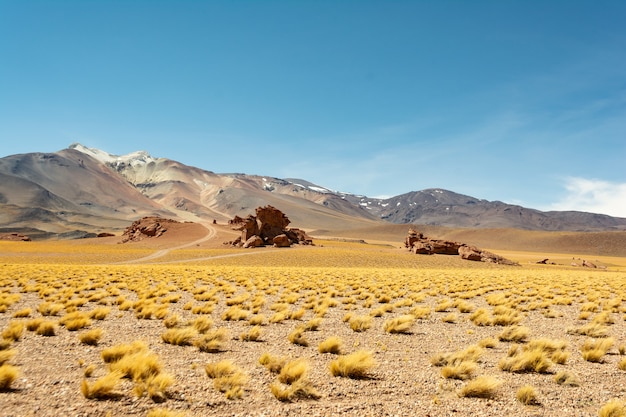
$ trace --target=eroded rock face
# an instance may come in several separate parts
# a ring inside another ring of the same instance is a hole
[[[167,231],[168,225],[175,223],[180,223],[174,220],[156,217],[145,217],[134,222],[126,229],[122,235],[122,239],[121,243],[125,243],[131,241],[139,241],[145,238],[159,237],[160,236]]]
[[[507,265],[518,265],[518,264],[493,253],[479,249],[477,247],[458,242],[428,238],[414,229],[410,229],[405,239],[405,247],[415,254],[427,254],[458,255],[463,259],[473,261],[489,262]]]
[[[263,245],[273,245],[276,247],[288,247],[292,244],[312,244],[311,238],[307,236],[305,232],[299,229],[286,227],[291,223],[287,216],[279,210],[269,205],[264,207],[258,207],[255,211],[255,215],[250,215],[245,218],[237,216],[229,221],[234,230],[241,230],[241,236],[234,241],[224,243],[235,246],[252,247],[249,245],[245,246],[252,237],[257,237],[261,239]]]

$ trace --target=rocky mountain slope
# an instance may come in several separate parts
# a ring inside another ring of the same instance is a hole
[[[130,222],[144,216],[156,216],[200,222],[225,222],[235,216],[247,216],[260,206],[272,205],[287,214],[295,227],[326,230],[370,227],[384,222],[424,224],[457,227],[509,227],[531,230],[626,230],[626,219],[582,212],[544,212],[503,203],[486,201],[440,189],[432,189],[409,193],[387,199],[376,199],[339,192],[300,179],[284,179],[242,174],[218,174],[164,158],[154,158],[144,151],[119,156],[73,143],[69,148],[53,153],[34,153],[8,156],[0,159],[0,231],[10,232],[26,230],[80,236],[81,232],[122,231]]]

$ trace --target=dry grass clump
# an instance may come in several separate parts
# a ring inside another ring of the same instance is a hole
[[[89,313],[89,317],[96,320],[104,320],[110,312],[111,309],[108,307],[97,307]]]
[[[250,314],[250,312],[241,308],[239,305],[233,305],[223,312],[221,316],[222,320],[227,321],[232,321],[247,320]]]
[[[12,365],[4,363],[0,367],[0,391],[6,391],[10,389],[12,384],[17,378],[19,375],[19,369]]]
[[[498,340],[494,338],[487,338],[483,339],[478,342],[478,346],[482,347],[483,348],[487,348],[491,349],[496,347],[498,343]]]
[[[186,414],[183,412],[172,411],[170,410],[159,408],[149,410],[145,417],[184,417]]]
[[[125,356],[134,354],[148,349],[146,343],[142,341],[136,341],[130,344],[125,344],[113,346],[109,348],[104,349],[101,353],[102,360],[106,363],[113,363],[119,360]]]
[[[172,328],[176,327],[180,324],[181,320],[180,316],[176,314],[172,314],[167,316],[163,319],[163,323],[165,327],[169,329]]]
[[[493,319],[487,309],[483,308],[479,308],[470,314],[469,318],[475,325],[480,326],[493,326]]]
[[[413,315],[417,320],[421,319],[425,319],[429,317],[431,313],[430,307],[424,306],[415,306],[409,310],[409,314]]]
[[[622,417],[626,416],[626,408],[622,402],[616,399],[612,399],[600,408],[598,412],[598,417]]]
[[[171,328],[166,330],[161,336],[162,339],[165,343],[180,346],[188,346],[192,344],[194,339],[198,333],[196,329],[192,327],[186,327],[184,328]]]
[[[209,378],[213,379],[215,388],[221,392],[224,393],[227,399],[239,399],[243,397],[244,392],[243,388],[248,379],[243,371],[229,360],[225,360],[214,363],[206,364],[205,370]]]
[[[349,319],[349,324],[351,329],[356,332],[361,332],[365,331],[371,327],[372,321],[372,317],[367,315],[363,315],[359,316],[354,316]]]
[[[506,307],[502,306],[496,306],[493,311],[493,324],[497,326],[508,326],[517,325],[521,320],[521,318],[518,311],[511,308]]]
[[[512,326],[505,328],[498,336],[498,340],[506,342],[521,342],[525,341],[528,337],[530,333],[530,328],[523,326]]]
[[[32,309],[30,308],[25,308],[21,310],[19,310],[13,313],[13,317],[16,318],[24,318],[29,317],[32,312]]]
[[[580,382],[578,378],[572,373],[568,371],[560,371],[555,375],[554,380],[557,384],[561,385],[570,386],[579,386]]]
[[[14,342],[12,341],[17,341],[22,337],[25,327],[23,321],[11,321],[6,328],[2,331],[1,335],[3,339],[9,341]]]
[[[162,366],[157,355],[148,350],[144,350],[124,356],[117,361],[110,364],[110,370],[119,370],[126,377],[130,378],[134,381],[145,381],[147,378],[155,376],[161,372]]]
[[[498,389],[502,383],[494,377],[490,376],[481,376],[467,383],[457,394],[461,397],[484,398],[494,398]]]
[[[534,387],[528,385],[524,385],[517,390],[516,396],[517,400],[521,403],[525,405],[539,405],[540,403]]]
[[[243,341],[260,341],[261,333],[261,329],[259,326],[255,326],[253,327],[247,331],[241,333],[239,338]]]
[[[581,348],[581,352],[583,359],[589,362],[596,362],[594,363],[602,362],[605,354],[610,350],[614,343],[614,338],[608,338],[606,339],[586,339]]]
[[[464,362],[477,362],[483,352],[483,349],[477,345],[472,345],[467,348],[461,351],[456,352],[452,353],[439,353],[432,357],[430,361],[433,366],[455,366],[460,364]]]
[[[539,339],[533,339],[525,345],[523,349],[527,351],[538,350],[542,351],[549,355],[552,361],[558,364],[565,364],[570,355],[565,349],[567,348],[567,342],[562,340],[556,340],[544,338]]]
[[[322,322],[322,318],[318,317],[317,317],[310,320],[304,324],[303,328],[307,331],[317,331]]]
[[[193,341],[194,346],[196,346],[200,351],[205,352],[214,353],[222,351],[225,349],[225,346],[228,339],[228,330],[225,328],[217,328],[219,329],[210,330]]]
[[[308,341],[304,335],[305,331],[303,327],[296,327],[288,336],[288,340],[293,344],[305,347],[309,345]]]
[[[86,331],[79,334],[79,338],[80,342],[84,344],[93,346],[97,345],[103,334],[103,330],[99,328]]]
[[[442,368],[441,373],[442,376],[447,379],[451,379],[466,380],[471,378],[477,367],[476,363],[472,361],[465,361],[451,365],[448,365]]]
[[[54,336],[56,335],[57,327],[56,322],[49,320],[42,320],[38,325],[35,330],[35,333],[42,336],[48,336],[46,337]]]
[[[539,373],[546,373],[552,364],[546,352],[540,349],[528,350],[518,351],[510,357],[504,358],[498,363],[501,370],[509,372],[518,373],[534,372]]]
[[[273,356],[266,352],[261,355],[258,362],[262,365],[272,373],[280,373],[287,360],[285,357],[277,357]]]
[[[125,375],[119,370],[114,370],[97,380],[91,385],[84,379],[81,385],[81,392],[86,399],[105,399],[118,396],[116,389]]]
[[[622,358],[618,363],[618,369],[623,370],[621,371],[626,371],[626,358]]]
[[[256,314],[252,316],[251,316],[249,320],[249,324],[254,326],[257,325],[266,325],[266,323],[267,319],[265,315],[261,314]]]
[[[59,324],[63,326],[70,331],[76,331],[91,325],[91,321],[87,314],[79,311],[75,311],[67,314],[59,320]]]
[[[395,334],[401,333],[404,334],[410,334],[411,327],[413,326],[416,320],[414,316],[409,314],[410,315],[405,315],[391,319],[387,320],[384,324],[384,328],[385,332]]]
[[[64,308],[63,304],[54,303],[50,302],[43,302],[38,305],[37,311],[43,316],[55,316],[59,314]]]
[[[354,379],[363,379],[368,377],[371,369],[376,366],[376,364],[371,351],[360,350],[351,354],[342,356],[330,363],[330,371],[333,376],[337,376],[346,377]]]
[[[607,326],[601,323],[592,322],[587,324],[580,327],[568,329],[567,332],[568,334],[588,336],[594,338],[600,338],[608,336],[608,330]]]
[[[1,350],[0,353],[0,365],[2,365],[10,360],[16,355],[17,351],[16,349],[7,349],[5,350]]]
[[[147,394],[154,402],[162,402],[166,400],[167,390],[174,382],[174,378],[172,375],[165,373],[161,373],[154,375],[150,375],[143,380],[137,381],[134,390],[137,397],[142,397]]]
[[[332,336],[321,342],[318,346],[319,353],[325,353],[340,354],[341,352],[343,342],[338,336]]]
[[[316,399],[321,397],[310,381],[307,376],[309,369],[309,363],[302,359],[298,359],[285,364],[278,375],[277,380],[270,385],[271,392],[279,401],[293,401],[297,399],[305,398]]]

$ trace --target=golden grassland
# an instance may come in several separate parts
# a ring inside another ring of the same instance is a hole
[[[416,405],[435,415],[463,408],[466,401],[493,401],[506,405],[514,415],[528,415],[528,407],[543,407],[544,415],[557,415],[563,407],[579,415],[593,415],[623,393],[626,345],[626,258],[594,256],[591,261],[605,268],[595,270],[569,266],[579,256],[525,252],[500,253],[522,264],[516,268],[461,260],[456,257],[414,255],[386,243],[369,244],[316,240],[317,246],[285,249],[179,249],[144,264],[117,264],[150,255],[152,250],[125,245],[80,244],[61,242],[0,242],[0,406],[29,405],[29,391],[45,396],[57,371],[67,373],[68,383],[59,403],[122,415],[130,397],[146,413],[204,415],[210,402],[212,413],[296,412],[293,404],[304,403],[311,409],[322,403],[328,413],[335,402],[356,413],[377,414],[400,396],[410,396]],[[549,257],[555,265],[538,265],[533,262]],[[488,411],[491,403],[471,403]],[[576,388],[558,381],[578,381]],[[575,400],[587,391],[596,395]]]

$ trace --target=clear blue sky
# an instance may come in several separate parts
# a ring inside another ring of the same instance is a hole
[[[240,172],[287,178],[302,178],[330,188],[371,196],[390,196],[436,186],[480,198],[504,201],[541,209],[572,209],[626,216],[626,1],[434,1],[190,1],[0,0],[0,157],[20,153],[57,151],[77,142],[118,155],[140,150],[216,172]]]

